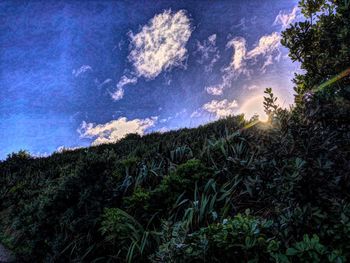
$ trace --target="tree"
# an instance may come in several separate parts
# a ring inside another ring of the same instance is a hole
[[[289,55],[292,60],[300,62],[304,73],[296,74],[294,79],[297,103],[301,102],[301,99],[307,91],[316,90],[323,83],[331,79],[338,74],[349,68],[350,54],[350,4],[349,0],[302,0],[298,3],[302,13],[305,17],[305,21],[297,22],[282,33],[282,44],[289,49]],[[340,89],[344,91],[345,86],[349,89],[350,80],[349,75],[336,83],[330,91],[334,93]],[[344,95],[349,96],[349,91],[348,89]]]

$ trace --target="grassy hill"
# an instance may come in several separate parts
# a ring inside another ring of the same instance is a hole
[[[16,252],[17,256],[24,261],[49,262],[85,261],[102,262],[196,262],[200,261],[215,262],[245,262],[251,260],[284,262],[315,261],[343,262],[350,256],[349,155],[349,129],[335,129],[329,126],[318,126],[296,110],[289,111],[276,108],[271,123],[258,123],[252,126],[241,116],[230,117],[193,129],[185,129],[162,134],[154,133],[142,137],[132,134],[117,143],[56,153],[46,158],[34,158],[23,152],[10,155],[7,160],[0,163],[0,225],[1,241]]]

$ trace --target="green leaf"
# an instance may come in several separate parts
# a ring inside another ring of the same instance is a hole
[[[293,256],[298,254],[300,252],[298,250],[292,247],[290,248],[288,248],[286,252],[286,255],[289,256]]]

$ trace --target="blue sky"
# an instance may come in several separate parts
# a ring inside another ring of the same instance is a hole
[[[10,153],[24,148],[34,155],[46,155],[62,147],[71,148],[116,141],[129,132],[143,133],[197,126],[230,114],[246,113],[248,118],[255,113],[261,113],[263,90],[271,86],[280,99],[280,104],[286,107],[293,102],[291,78],[299,66],[289,60],[286,50],[280,45],[280,32],[292,22],[300,18],[295,0],[203,1],[5,1],[0,1],[0,160]]]

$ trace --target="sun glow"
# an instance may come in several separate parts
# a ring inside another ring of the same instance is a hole
[[[316,88],[313,90],[321,90],[330,85],[333,84],[341,79],[350,75],[350,68],[348,68],[337,75],[333,77]]]
[[[263,95],[259,95],[248,99],[245,101],[240,109],[240,113],[244,113],[245,117],[245,118],[249,120],[251,118],[255,115],[258,115],[260,121],[265,122],[268,120],[268,116],[267,115],[264,111],[263,102],[264,100]]]

